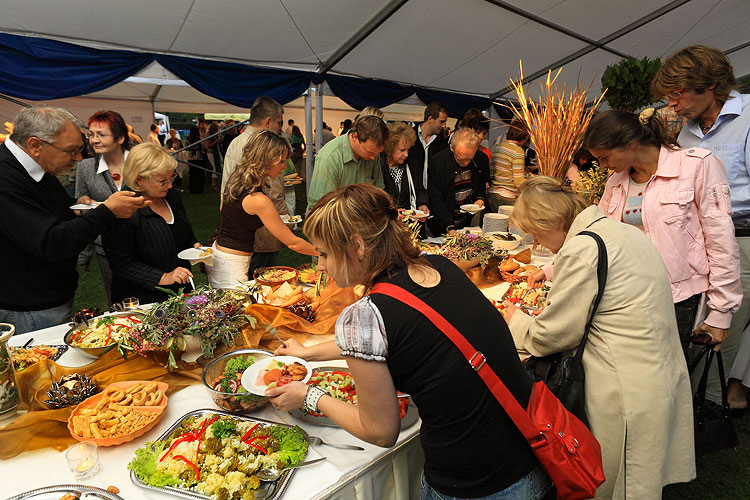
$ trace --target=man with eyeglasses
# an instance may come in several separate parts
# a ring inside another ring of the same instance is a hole
[[[741,94],[736,90],[737,86],[731,63],[724,53],[714,48],[696,45],[684,48],[666,58],[652,81],[651,90],[654,97],[666,99],[675,112],[688,120],[678,136],[678,142],[682,148],[698,147],[710,150],[722,160],[730,181],[732,217],[740,253],[742,287],[744,296],[740,308],[732,317],[727,340],[720,345],[726,373],[730,379],[729,401],[731,408],[746,408],[748,389],[737,381],[744,379],[744,383],[750,385],[750,336],[742,341],[743,333],[750,320],[750,94]],[[713,366],[707,390],[707,397],[715,402],[721,402],[721,390],[717,370]],[[703,373],[699,367],[695,372]]]
[[[434,234],[448,233],[453,236],[455,230],[470,225],[472,214],[462,212],[460,206],[464,204],[476,204],[483,208],[485,203],[486,185],[485,179],[488,174],[475,160],[480,140],[478,134],[470,128],[460,128],[451,136],[449,149],[444,150],[429,159],[428,176],[429,206],[433,219],[427,223]]]
[[[330,192],[348,185],[363,182],[372,184],[382,189],[384,185],[380,162],[380,154],[384,149],[389,134],[385,122],[377,116],[369,115],[358,118],[354,123],[349,131],[330,141],[316,154],[314,168],[308,194],[308,212],[313,208],[320,198]]]
[[[70,170],[76,161],[80,161],[83,142],[78,119],[64,109],[51,107],[23,109],[14,120],[14,133],[0,146],[0,259],[3,267],[3,284],[0,288],[0,322],[14,323],[18,334],[59,324],[69,320],[78,278],[76,267],[78,254],[117,218],[128,218],[138,209],[148,204],[132,192],[119,192],[112,195],[101,205],[78,216],[69,207],[75,203],[55,177]]]

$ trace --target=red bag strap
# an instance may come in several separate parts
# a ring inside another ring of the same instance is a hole
[[[471,366],[481,378],[511,419],[527,440],[531,441],[539,438],[540,434],[530,417],[492,369],[486,362],[485,356],[479,351],[451,324],[444,317],[423,301],[403,288],[393,284],[385,283],[377,283],[371,290],[371,294],[377,293],[391,297],[420,312],[448,337],[459,350]]]

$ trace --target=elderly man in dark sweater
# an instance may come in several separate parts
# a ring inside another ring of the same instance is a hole
[[[119,192],[112,195],[101,205],[78,216],[69,207],[77,202],[70,197],[55,176],[69,171],[81,158],[82,140],[79,121],[65,109],[51,107],[23,109],[14,120],[14,132],[0,147],[0,240],[0,260],[3,272],[3,285],[0,289],[0,322],[14,323],[18,334],[59,324],[68,321],[78,280],[76,264],[78,254],[102,232],[116,218],[128,218],[140,207],[146,206],[147,201],[131,192]],[[90,199],[81,198],[80,202],[91,203]]]

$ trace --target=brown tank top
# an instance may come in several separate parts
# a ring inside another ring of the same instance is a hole
[[[264,226],[259,216],[247,214],[242,207],[242,201],[245,197],[253,192],[253,190],[247,190],[240,196],[238,200],[223,204],[222,208],[216,242],[223,247],[245,252],[252,252],[254,244],[255,231]]]

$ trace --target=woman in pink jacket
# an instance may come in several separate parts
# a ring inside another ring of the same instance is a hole
[[[739,307],[742,296],[739,265],[739,250],[735,239],[731,215],[730,194],[727,175],[721,161],[708,150],[698,148],[682,149],[667,134],[651,107],[638,114],[614,110],[601,113],[592,120],[585,134],[584,145],[611,173],[599,206],[607,217],[635,226],[643,230],[660,252],[667,268],[671,284],[679,333],[685,353],[697,321],[702,321],[696,332],[706,332],[717,345],[726,339],[732,315]],[[705,291],[709,313],[705,319],[696,317]]]

